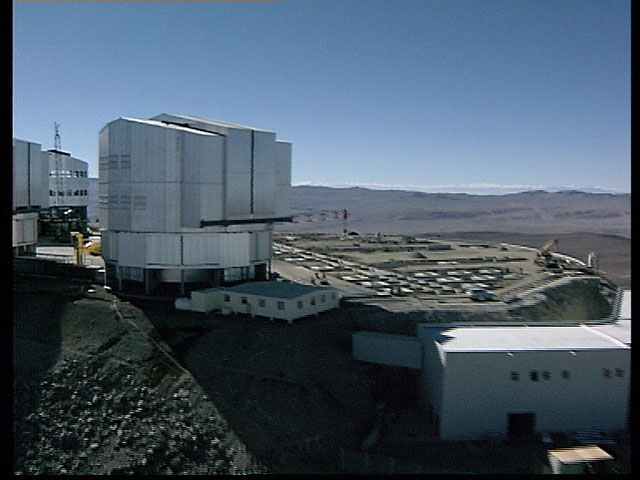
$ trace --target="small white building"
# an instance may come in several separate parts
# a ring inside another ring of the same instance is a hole
[[[339,306],[339,296],[336,289],[329,287],[323,287],[287,282],[265,281],[267,282],[250,282],[230,287],[210,288],[191,292],[191,299],[186,303],[184,298],[176,300],[176,308],[204,312],[219,310],[223,313],[238,313],[262,316],[272,319],[283,319],[291,323],[295,320],[306,316],[315,315]]]
[[[597,473],[606,473],[606,462],[614,459],[611,455],[596,445],[584,446],[551,450],[548,451],[548,458],[554,474],[574,474]]]
[[[623,430],[627,427],[628,396],[630,381],[630,344],[587,325],[563,326],[453,327],[422,324],[419,333],[424,342],[423,379],[422,383],[424,400],[443,440],[465,440],[477,438],[487,433],[499,435],[528,435],[543,431],[571,431],[584,429]]]

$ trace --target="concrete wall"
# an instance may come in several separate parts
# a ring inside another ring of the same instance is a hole
[[[603,430],[624,429],[626,425],[627,399],[630,375],[630,349],[612,349],[597,350],[576,350],[575,355],[568,351],[550,351],[510,352],[447,353],[440,410],[440,434],[442,439],[457,440],[476,438],[486,432],[507,433],[507,413],[535,413],[535,429],[539,431],[563,431],[585,429],[599,429]],[[536,370],[539,381],[532,381],[529,374]],[[612,374],[609,378],[603,375],[603,368],[608,368]],[[569,379],[562,378],[562,370],[569,371]],[[513,381],[511,372],[518,372],[519,380]],[[616,376],[616,369],[622,369],[623,377]],[[543,372],[549,372],[550,376],[548,380],[543,377]],[[425,369],[439,367],[425,364]]]
[[[359,332],[352,335],[352,339],[353,357],[358,360],[368,362],[394,366],[413,368],[417,369],[422,368],[422,341],[417,337],[412,337],[400,335],[387,334],[375,332]]]

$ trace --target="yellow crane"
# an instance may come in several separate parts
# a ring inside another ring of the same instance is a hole
[[[550,267],[557,267],[557,265],[553,258],[552,254],[550,253],[550,249],[554,246],[558,245],[558,239],[551,239],[541,247],[537,253],[536,263]]]
[[[76,265],[84,265],[83,256],[86,252],[92,255],[101,255],[101,242],[91,242],[88,238],[86,243],[83,235],[79,233],[75,235],[75,240],[74,247],[76,255]]]

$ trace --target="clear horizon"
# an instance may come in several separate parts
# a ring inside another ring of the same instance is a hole
[[[98,177],[97,132],[108,122],[122,116],[147,118],[164,112],[206,117],[275,131],[279,139],[293,142],[293,184],[484,193],[558,189],[630,193],[630,124],[630,2],[625,0],[509,1],[389,1],[284,0],[280,2],[13,2],[13,136],[53,148],[53,122],[59,123],[63,150],[89,163],[89,176]]]

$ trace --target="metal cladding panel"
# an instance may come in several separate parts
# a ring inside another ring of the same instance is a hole
[[[201,208],[201,184],[188,183],[181,185],[181,227],[187,227],[198,228],[202,219]]]
[[[105,261],[117,261],[117,233],[105,230],[101,230],[101,241],[102,255]]]
[[[250,233],[221,233],[219,234],[183,234],[184,258],[184,265],[194,266],[197,265],[206,265],[218,267],[249,266],[250,262],[249,253],[250,245]]]
[[[224,180],[223,169],[225,141],[224,137],[218,136],[202,135],[185,132],[183,134],[182,173],[182,182],[189,183],[207,183],[222,184]]]
[[[278,217],[291,215],[289,214],[291,213],[290,202],[291,189],[290,185],[284,184],[276,184],[275,201],[275,213]]]
[[[109,193],[108,199],[109,211],[109,223],[112,229],[117,230],[131,230],[131,191],[130,184],[126,183],[115,183],[111,182],[108,189]]]
[[[158,126],[130,122],[131,134],[131,177],[137,181],[148,182],[163,182],[168,180],[168,172],[174,170],[169,166],[170,162],[175,169],[175,131],[172,138],[168,138],[168,129]],[[169,155],[172,151],[174,159],[169,159]],[[168,145],[171,149],[171,152],[168,149]]]
[[[103,229],[109,229],[109,213],[108,196],[108,192],[109,184],[100,182],[98,185],[98,193],[100,228]]]
[[[276,165],[276,184],[291,184],[291,169],[292,147],[291,143],[278,141],[276,143],[277,158]]]
[[[225,202],[225,212],[227,216],[241,216],[250,214],[250,173],[228,173],[227,176]]]
[[[229,129],[226,139],[226,171],[229,173],[241,173],[250,174],[251,168],[251,131],[234,129]]]
[[[276,190],[275,179],[275,174],[268,175],[266,174],[256,175],[254,182],[254,213],[275,216],[275,212],[276,208],[275,203]]]
[[[118,256],[117,261],[119,265],[126,266],[145,267],[146,249],[145,235],[118,232]]]
[[[40,205],[41,208],[46,208],[50,206],[49,197],[49,168],[47,152],[41,152],[38,146],[36,151],[32,152],[36,154],[36,161],[31,164],[31,201],[32,205]],[[86,177],[87,183],[87,190],[88,188],[88,177]]]
[[[27,160],[30,143],[14,139],[13,142],[13,208],[24,206],[28,206],[28,164]]]
[[[258,260],[267,260],[271,259],[272,249],[272,234],[271,230],[267,230],[269,231],[257,232],[258,240]]]
[[[260,174],[275,175],[276,169],[276,161],[277,153],[275,141],[275,134],[270,132],[266,132],[254,131],[254,171],[256,175]]]
[[[148,232],[160,232],[165,231],[165,218],[164,213],[166,200],[165,195],[165,184],[161,183],[138,183],[133,185],[132,194],[131,229],[135,231]]]
[[[109,180],[109,172],[108,168],[109,152],[109,139],[110,133],[111,123],[105,126],[99,133],[99,150],[98,154],[99,158],[99,183],[107,183]]]
[[[41,152],[41,145],[36,143],[13,139],[13,208],[31,206],[38,206],[45,208],[49,206],[49,173],[48,152]]]
[[[178,234],[153,234],[141,236],[146,239],[146,264],[151,265],[181,265],[181,236]]]
[[[200,215],[202,217],[198,220],[215,220],[222,219],[223,215],[223,201],[224,185],[206,184],[200,185],[200,196],[199,200],[200,204]]]
[[[253,262],[268,261],[271,257],[271,231],[264,231],[260,232],[251,232],[250,243],[251,261]]]

